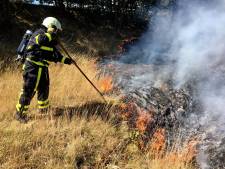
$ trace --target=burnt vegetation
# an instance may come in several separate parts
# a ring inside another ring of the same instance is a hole
[[[158,168],[163,168],[167,165],[167,161],[172,162],[170,166],[176,168],[191,168],[196,166],[195,159],[196,144],[189,144],[192,140],[187,142],[187,149],[180,150],[172,150],[174,141],[178,128],[182,126],[183,121],[190,110],[192,102],[191,96],[189,92],[185,90],[177,90],[167,87],[156,88],[149,84],[143,87],[135,88],[130,87],[131,90],[123,95],[116,105],[112,104],[105,105],[98,100],[94,103],[90,93],[91,89],[87,90],[86,82],[82,85],[79,75],[69,74],[70,70],[62,75],[65,79],[53,79],[57,87],[65,85],[62,89],[55,90],[53,100],[57,106],[49,112],[50,118],[41,118],[36,122],[34,117],[34,127],[28,128],[29,132],[29,137],[25,139],[23,146],[25,150],[29,153],[20,164],[22,169],[26,165],[30,168],[36,168],[45,166],[50,169],[52,166],[49,159],[54,159],[54,166],[68,166],[72,168],[117,168],[119,165],[122,169],[129,160],[131,168],[145,168],[149,167]],[[17,14],[17,19],[27,13],[30,15],[31,11],[38,11],[45,8],[50,9],[57,9],[60,19],[64,17],[68,19],[67,22],[75,19],[77,26],[66,27],[62,36],[68,48],[74,53],[81,52],[84,47],[87,52],[87,46],[92,46],[86,42],[83,46],[77,43],[73,44],[86,37],[90,39],[99,35],[107,35],[105,43],[109,43],[107,37],[114,32],[112,36],[116,35],[116,39],[111,43],[115,46],[116,42],[126,37],[137,40],[134,38],[130,38],[133,34],[140,35],[145,29],[149,20],[149,9],[156,5],[159,9],[173,6],[173,0],[164,1],[158,0],[88,0],[35,0],[41,5],[37,6],[33,5],[31,0],[23,1],[15,1],[18,3],[10,3],[9,0],[2,0],[0,4],[4,9],[0,14],[4,14],[4,18],[0,19],[0,24],[7,28],[7,25],[13,24],[7,21],[9,20],[13,21],[13,17]],[[12,165],[18,165],[17,161],[21,160],[14,153],[25,155],[21,149],[21,145],[13,142],[8,144],[2,141],[2,144],[13,145],[10,151],[13,157]],[[111,72],[120,74],[124,82],[128,81],[132,79],[132,75],[128,68],[120,71],[118,67],[109,65],[117,70]],[[129,45],[133,40],[128,41],[121,45],[121,54],[115,54],[118,58],[129,49]],[[5,114],[14,110],[13,103],[10,103],[6,110],[0,110]],[[104,84],[102,90],[107,93],[107,89],[111,90],[111,84]],[[116,94],[120,93],[124,87],[129,88],[123,84],[118,84],[118,93],[114,90]],[[40,21],[46,14],[44,11],[41,16],[31,16]],[[105,51],[98,51],[97,54],[101,56],[110,55]],[[2,82],[2,90],[7,86],[3,82],[10,81],[9,76],[5,76],[8,77]],[[147,158],[159,160],[156,166],[151,162]],[[88,66],[87,70],[91,72],[89,76],[94,77],[99,76],[99,72],[93,75]],[[56,67],[54,73],[56,78],[61,70]],[[45,152],[45,144],[49,147],[54,147],[49,152]],[[136,65],[141,71],[145,71],[144,65]],[[0,132],[2,136],[7,135],[5,127]],[[148,66],[146,70],[150,70],[148,74],[156,74]],[[44,129],[34,130],[41,125],[49,129]],[[1,166],[9,166],[4,161],[0,161]],[[75,32],[70,31],[77,28],[82,36]],[[23,23],[28,23],[30,16],[26,17]],[[14,98],[9,92],[5,92],[5,99],[9,95]],[[87,102],[87,92],[89,96],[92,102]],[[105,124],[100,126],[96,122],[96,118],[101,123]],[[80,102],[83,104],[77,104],[78,98],[82,98]],[[30,145],[25,144],[27,139],[30,140]],[[136,29],[135,33],[128,32],[132,29]],[[91,36],[94,30],[99,33]],[[116,81],[116,76],[112,75],[112,79]],[[54,142],[49,142],[52,138],[54,134]],[[37,157],[34,151],[40,151]],[[108,82],[111,81],[107,79],[100,83]],[[81,89],[77,88],[76,84],[80,84]],[[109,136],[102,136],[109,131]],[[36,26],[39,24],[33,22],[32,26]],[[68,81],[68,79],[76,79],[77,81]],[[15,132],[13,124],[10,129]],[[56,145],[55,140],[61,140]],[[87,65],[91,65],[89,62],[81,66]],[[12,118],[5,115],[12,122]],[[50,121],[52,128],[48,128]],[[73,49],[79,49],[80,51],[73,51]],[[131,71],[136,68],[132,66]],[[18,80],[13,79],[16,84]],[[56,131],[53,134],[49,131]],[[82,91],[86,91],[77,96]],[[82,128],[82,123],[86,124]],[[75,134],[71,138],[71,133]],[[93,65],[94,69],[98,66]],[[4,121],[5,117],[0,118]],[[98,48],[98,45],[92,48]],[[81,122],[83,118],[85,122]],[[97,133],[92,134],[93,131]]]

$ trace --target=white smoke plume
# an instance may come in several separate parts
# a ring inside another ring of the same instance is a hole
[[[225,0],[216,0],[212,1],[206,0],[179,0],[177,3],[176,8],[162,9],[154,9],[154,15],[149,25],[149,30],[144,34],[139,43],[130,50],[129,53],[122,57],[122,62],[156,64],[167,65],[167,68],[157,72],[158,75],[153,76],[157,79],[146,79],[147,80],[158,81],[158,78],[171,78],[166,76],[168,76],[172,73],[175,88],[180,88],[185,84],[193,80],[195,81],[195,87],[198,94],[198,98],[202,104],[201,117],[198,122],[203,127],[206,138],[209,133],[215,141],[214,143],[218,145],[224,136],[225,138]],[[201,168],[208,168],[206,154],[201,152],[200,162]],[[149,78],[150,76],[145,77]]]

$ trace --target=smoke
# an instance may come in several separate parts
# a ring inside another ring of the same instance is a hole
[[[219,144],[223,138],[225,131],[225,45],[225,0],[217,0],[213,1],[203,0],[181,0],[177,2],[176,7],[173,6],[161,9],[157,8],[151,10],[152,18],[149,24],[149,29],[141,38],[139,42],[136,46],[132,47],[130,51],[122,57],[121,61],[127,63],[160,65],[164,68],[160,71],[156,71],[157,75],[151,76],[142,74],[142,80],[143,82],[143,77],[150,78],[154,77],[154,79],[146,79],[157,83],[159,81],[165,81],[172,78],[173,80],[174,88],[181,88],[186,84],[194,81],[195,88],[202,107],[200,119],[196,122],[200,124],[204,130],[205,139],[210,135],[210,139]],[[202,168],[208,168],[207,161],[207,156],[204,152],[200,152],[199,162]],[[136,77],[134,79],[140,79]]]
[[[225,0],[219,0],[211,2],[205,1],[191,1],[179,0],[176,11],[172,8],[160,9],[154,9],[153,13],[155,14],[149,24],[149,29],[143,36],[138,45],[133,47],[127,54],[122,57],[121,62],[134,63],[165,64],[177,62],[171,66],[173,66],[175,76],[173,78],[177,80],[177,85],[180,86],[192,78],[197,75],[204,75],[223,61],[223,55],[225,47],[224,41],[225,29]]]
[[[188,6],[181,2],[179,5],[181,8],[176,15],[173,22],[172,27],[174,31],[172,32],[173,36],[169,52],[170,53],[169,58],[175,60],[173,76],[176,87],[179,88],[193,80],[197,83],[194,84],[198,94],[198,98],[202,106],[201,114],[198,122],[202,129],[204,140],[210,140],[210,145],[219,145],[224,137],[225,125],[225,111],[224,107],[225,95],[225,61],[224,63],[225,55],[225,45],[224,41],[225,33],[225,0],[218,0],[220,1],[206,2],[189,2]],[[204,142],[202,147],[203,147],[199,161],[201,168],[209,168],[209,159],[213,161],[205,151],[209,148]],[[218,151],[220,151],[218,146]]]

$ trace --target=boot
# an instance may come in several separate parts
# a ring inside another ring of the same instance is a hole
[[[28,118],[28,117],[26,113],[22,113],[17,111],[15,115],[15,119],[21,122],[22,123],[27,123],[29,119]]]

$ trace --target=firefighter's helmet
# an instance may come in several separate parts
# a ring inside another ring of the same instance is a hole
[[[55,18],[53,17],[48,17],[44,19],[42,25],[43,25],[47,28],[56,27],[57,29],[62,31],[61,23]]]

